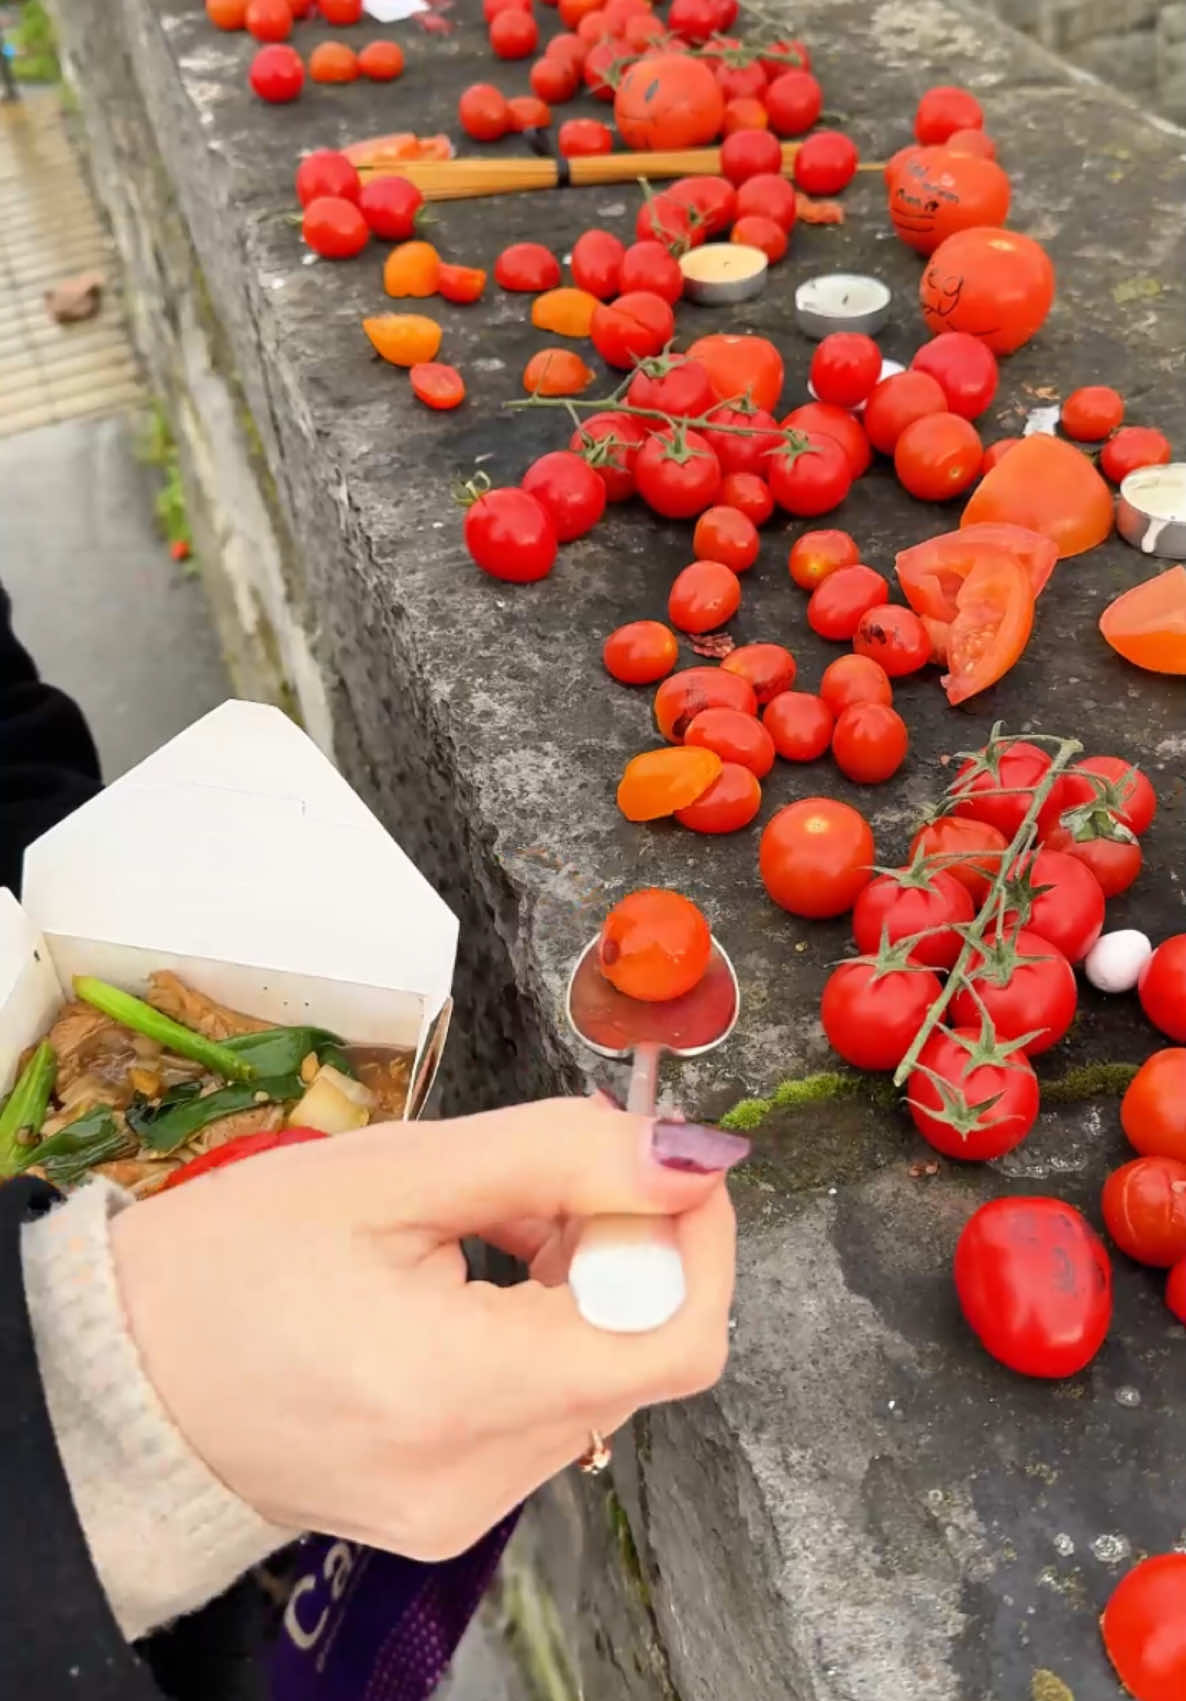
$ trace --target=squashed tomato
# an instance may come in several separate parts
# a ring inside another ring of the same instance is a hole
[[[963,942],[957,928],[974,920],[973,902],[967,888],[943,869],[905,869],[877,875],[858,897],[853,914],[853,935],[859,951],[868,954],[876,953],[884,936],[891,946],[912,935],[921,935],[910,950],[909,961],[934,969],[950,969],[960,954]]]
[[[1079,1211],[1066,1202],[1052,1198],[1019,1196],[993,1199],[973,1213],[959,1237],[953,1266],[962,1314],[989,1353],[1012,1370],[1032,1377],[1061,1378],[1076,1374],[1094,1358],[1106,1336],[1112,1316],[1112,1276],[1110,1260],[1103,1243]]]
[[[888,602],[889,587],[883,576],[861,562],[838,569],[820,581],[812,592],[807,608],[808,623],[817,634],[832,641],[848,642],[852,640],[865,611]]]
[[[745,678],[718,668],[694,667],[679,671],[663,681],[655,695],[653,709],[656,723],[663,737],[673,744],[681,743],[693,718],[705,709],[717,706],[733,708],[754,716],[758,706],[753,688]]]
[[[605,485],[607,502],[625,501],[635,493],[635,470],[638,453],[648,436],[644,422],[631,414],[609,411],[588,416],[574,432],[569,444],[570,450],[583,456]]]
[[[1114,497],[1086,455],[1070,443],[1042,432],[1025,438],[986,475],[968,501],[961,518],[961,528],[981,522],[1006,522],[1044,535],[1056,542],[1060,559],[1077,555],[1104,541],[1113,529]]]
[[[921,856],[934,860],[933,866],[947,871],[968,890],[978,908],[987,895],[990,882],[995,877],[1010,842],[1000,830],[984,821],[949,814],[938,818],[918,831],[911,843],[910,854],[912,863]]]
[[[1032,1068],[1023,1057],[1015,1054],[1000,1062],[976,1062],[969,1048],[978,1042],[979,1027],[958,1026],[950,1033],[938,1030],[930,1035],[919,1055],[919,1066],[911,1075],[906,1088],[908,1106],[915,1125],[928,1143],[944,1155],[965,1161],[984,1161],[996,1158],[1016,1147],[1030,1132],[1039,1110],[1039,1087]],[[940,1076],[950,1094],[958,1095],[953,1111],[948,1108],[935,1076]]]
[[[1166,1036],[1179,1043],[1186,1043],[1186,932],[1169,937],[1157,947],[1142,969],[1138,985],[1139,998],[1146,1017]]]
[[[909,744],[907,729],[900,715],[889,705],[859,701],[841,710],[836,721],[832,739],[832,754],[840,771],[849,779],[859,784],[879,784],[889,779],[898,771],[906,757]]]
[[[699,746],[715,751],[725,763],[738,763],[748,768],[759,778],[764,778],[774,764],[775,750],[770,734],[755,717],[734,709],[717,707],[703,710],[690,722],[684,737],[684,747]]]
[[[1152,1054],[1142,1065],[1126,1090],[1121,1107],[1122,1126],[1131,1145],[1143,1156],[1161,1156],[1186,1161],[1186,1048],[1167,1047]]]
[[[785,760],[800,762],[815,761],[828,750],[834,726],[834,716],[830,707],[818,695],[790,690],[773,698],[764,711],[763,722],[772,737],[777,754]]]
[[[1111,648],[1129,662],[1147,671],[1178,676],[1186,675],[1186,566],[1176,565],[1152,578],[1130,588],[1107,606],[1099,620],[1099,630]]]
[[[849,805],[834,799],[814,796],[785,806],[771,818],[762,835],[758,862],[763,883],[774,902],[791,913],[811,918],[837,916],[850,909],[871,876],[876,857],[872,831],[863,816]]]
[[[678,659],[678,642],[673,632],[663,623],[652,620],[640,620],[623,625],[610,634],[604,642],[602,654],[604,666],[613,678],[627,685],[653,684],[672,672]]]
[[[946,638],[948,672],[941,681],[949,702],[955,705],[988,688],[1013,667],[1027,645],[1033,625],[1034,601],[1030,578],[1016,559],[1006,558],[978,564],[967,577],[956,596],[957,611]]]
[[[678,892],[650,887],[630,894],[611,910],[602,927],[599,944],[599,963],[604,976],[624,995],[649,1002],[664,1001],[685,995],[701,980],[708,966],[711,953],[711,936],[706,919],[695,904]]]
[[[951,1002],[952,1020],[977,1029],[984,1008],[999,1038],[1013,1040],[1032,1034],[1023,1049],[1031,1057],[1044,1052],[1059,1041],[1069,1028],[1077,1006],[1077,988],[1074,973],[1066,958],[1043,938],[1023,928],[1010,932],[1005,939],[995,937],[968,960],[967,983],[958,990]]]
[[[1100,1622],[1106,1652],[1124,1689],[1137,1701],[1179,1701],[1186,1692],[1186,1553],[1176,1551],[1147,1558],[1130,1571],[1113,1592]]]
[[[897,554],[894,565],[903,592],[911,607],[921,616],[950,624],[956,618],[958,593],[972,570],[983,562],[998,559],[1000,554],[1012,557],[1025,568],[1035,599],[1047,584],[1058,558],[1057,544],[1045,536],[1016,525],[988,522],[970,525],[923,542]]]
[[[747,680],[753,688],[759,705],[766,704],[779,694],[790,690],[796,677],[796,662],[790,651],[781,645],[773,643],[754,643],[735,648],[722,662],[722,668]]]
[[[715,835],[737,831],[751,823],[760,808],[762,796],[760,782],[747,765],[725,761],[716,779],[695,802],[677,811],[675,818],[682,826],[701,833]]]
[[[813,591],[822,580],[841,567],[855,565],[860,562],[860,548],[849,534],[839,529],[805,531],[795,541],[790,550],[788,561],[790,575],[794,582],[806,590]]]
[[[666,746],[639,754],[628,762],[617,790],[617,806],[628,821],[639,823],[668,817],[700,796],[714,782],[721,770],[721,758],[716,752],[705,748],[691,750],[684,746]]]
[[[1101,1210],[1108,1233],[1122,1251],[1139,1263],[1167,1269],[1186,1256],[1186,1162],[1170,1157],[1146,1156],[1131,1161],[1109,1175],[1101,1195]]]
[[[687,518],[700,513],[712,503],[719,490],[721,473],[717,457],[703,437],[692,431],[677,427],[662,430],[647,437],[638,454],[634,471],[638,492],[654,511],[669,518]]]
[[[783,386],[784,367],[782,358],[774,344],[763,337],[730,333],[714,333],[696,340],[687,351],[689,358],[698,361],[707,371],[715,393],[719,399],[727,401],[747,396],[754,406],[771,412],[776,405]]]
[[[933,973],[901,968],[879,969],[874,961],[860,960],[840,963],[830,974],[821,1001],[821,1022],[832,1049],[854,1067],[870,1071],[894,1070],[905,1055],[926,1016],[929,1006],[941,992],[939,980]]]

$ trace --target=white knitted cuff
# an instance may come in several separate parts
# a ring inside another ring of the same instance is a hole
[[[95,1568],[123,1634],[131,1640],[217,1596],[248,1568],[295,1538],[295,1534],[266,1522],[218,1480],[187,1445],[143,1371],[119,1295],[109,1237],[109,1218],[132,1202],[129,1194],[96,1179],[21,1233],[24,1276],[43,1387],[60,1454]]]

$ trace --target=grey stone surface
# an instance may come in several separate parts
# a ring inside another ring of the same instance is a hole
[[[1186,104],[1177,67],[1167,49],[1175,34],[1175,15],[1183,11],[1179,0],[989,0],[992,9],[1004,20],[1107,83],[1152,103],[1154,109],[1180,124],[1186,122]]]
[[[15,626],[46,677],[76,696],[91,722],[107,779],[115,778],[228,695],[228,682],[201,584],[172,562],[152,518],[157,475],[135,458],[136,417],[126,413],[102,419],[71,422],[0,440],[0,575],[13,598]]]
[[[258,445],[265,579],[241,548],[225,563],[232,594],[268,595],[279,655],[306,655],[321,672],[333,745],[347,772],[463,916],[458,1018],[445,1081],[446,1109],[574,1086],[586,1078],[559,1022],[566,967],[614,896],[641,882],[677,885],[704,901],[739,966],[746,1011],[730,1046],[680,1078],[683,1103],[703,1115],[830,1063],[815,1013],[828,964],[847,947],[844,925],[803,925],[769,908],[756,878],[756,829],[717,844],[621,823],[611,800],[623,759],[650,740],[647,700],[609,687],[598,670],[600,638],[620,618],[660,612],[673,571],[687,560],[688,532],[625,510],[564,554],[552,578],[522,591],[482,580],[465,557],[447,486],[478,459],[501,482],[566,435],[547,415],[500,417],[537,338],[522,298],[492,293],[479,308],[445,309],[445,354],[468,373],[472,401],[447,419],[418,411],[400,374],[372,362],[358,320],[384,306],[375,251],[350,266],[306,265],[288,215],[298,149],[392,129],[446,125],[459,89],[492,69],[478,25],[443,40],[406,31],[409,70],[397,91],[311,88],[293,108],[263,109],[245,92],[246,43],[216,36],[183,0],[72,0],[64,23],[148,354],[162,383],[189,400],[182,435],[202,489],[219,484],[212,446]],[[1018,1382],[982,1355],[958,1321],[947,1268],[958,1229],[976,1203],[996,1192],[1050,1189],[1088,1205],[1123,1148],[1113,1101],[1050,1104],[1033,1139],[1004,1164],[917,1181],[908,1171],[920,1148],[901,1118],[854,1099],[772,1117],[736,1190],[741,1220],[736,1352],[717,1393],[643,1421],[619,1443],[613,1483],[566,1483],[540,1503],[504,1588],[517,1626],[529,1618],[556,1693],[610,1701],[1016,1701],[1048,1670],[1081,1701],[1117,1701],[1094,1621],[1127,1555],[1183,1540],[1183,1513],[1167,1488],[1186,1471],[1182,1402],[1186,1336],[1167,1322],[1154,1280],[1120,1269],[1116,1329],[1090,1373],[1060,1387]],[[1185,441],[1181,144],[1103,89],[1077,83],[1049,56],[941,1],[805,0],[793,23],[815,46],[830,105],[873,158],[905,142],[916,96],[932,81],[966,81],[980,93],[1014,179],[1014,222],[1050,245],[1060,296],[1043,335],[1009,362],[984,436],[1013,434],[1035,401],[1087,382],[1115,382],[1138,417]],[[1141,760],[1162,790],[1146,876],[1114,914],[1155,934],[1181,928],[1185,737],[1180,684],[1131,673],[1094,635],[1099,610],[1147,565],[1117,541],[1057,572],[1025,658],[988,700],[952,715],[929,677],[904,682],[898,694],[915,744],[902,780],[870,796],[825,770],[772,775],[764,810],[819,789],[871,807],[882,856],[901,857],[913,819],[944,782],[941,758],[982,738],[996,715],[1016,730],[1068,731]],[[912,303],[920,268],[889,232],[876,173],[851,188],[843,228],[801,228],[767,292],[737,319],[778,339],[788,359],[787,405],[803,392],[809,348],[793,331],[793,284],[823,269],[876,270],[896,291],[886,353],[907,359],[924,334]],[[591,221],[628,229],[638,192],[628,188],[442,207],[436,236],[450,257],[488,264],[507,240],[546,233],[561,251]],[[786,532],[772,529],[746,587],[738,638],[788,640],[811,683],[832,653],[811,634],[785,572]],[[876,564],[955,517],[914,504],[881,469],[860,483],[838,516]],[[1131,1007],[1085,996],[1081,1022],[1048,1067],[1142,1058],[1156,1041]],[[190,381],[204,364],[225,430],[212,431]],[[680,338],[723,326],[709,311],[680,306]],[[525,87],[524,67],[498,72],[507,88]]]

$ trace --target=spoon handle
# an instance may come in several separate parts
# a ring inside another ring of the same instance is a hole
[[[570,1263],[569,1280],[580,1315],[596,1327],[612,1332],[641,1333],[660,1327],[676,1315],[686,1296],[686,1281],[671,1219],[638,1215],[607,1215],[587,1220]],[[661,1046],[645,1041],[634,1050],[626,1109],[634,1114],[654,1114]]]

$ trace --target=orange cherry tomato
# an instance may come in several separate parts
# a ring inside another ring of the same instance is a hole
[[[929,256],[947,237],[968,228],[999,226],[1005,222],[1010,204],[1010,182],[1004,171],[993,160],[952,152],[944,146],[922,148],[905,159],[895,174],[889,192],[889,214],[896,234],[908,247]]]
[[[385,82],[397,79],[404,72],[405,60],[403,51],[397,42],[387,40],[376,40],[367,44],[357,55],[358,68],[362,75],[371,80]]]
[[[718,777],[694,803],[675,812],[675,819],[683,826],[702,833],[716,835],[736,831],[748,825],[757,814],[761,806],[762,794],[760,782],[751,769],[743,764],[726,761]]]
[[[1096,546],[1111,534],[1114,515],[1113,495],[1087,456],[1072,444],[1043,432],[1024,438],[985,476],[965,506],[960,522],[961,528],[982,522],[1006,522],[1044,535],[1057,543],[1059,558],[1071,557]]]
[[[1124,1689],[1137,1701],[1179,1701],[1186,1692],[1186,1553],[1174,1552],[1145,1559],[1124,1577],[1111,1596],[1100,1622],[1106,1651]]]
[[[650,887],[630,894],[613,907],[602,926],[599,943],[599,965],[606,978],[624,995],[648,1002],[663,1002],[689,993],[704,975],[710,961],[712,942],[707,921],[695,904],[678,892]]]
[[[486,270],[441,262],[438,269],[437,291],[443,299],[456,303],[467,304],[478,300],[484,291],[487,275]]]
[[[431,243],[415,240],[400,244],[390,251],[384,264],[383,281],[386,294],[396,298],[426,298],[435,294],[438,288],[440,265],[439,253]]]
[[[893,687],[888,673],[878,661],[860,653],[840,657],[828,665],[821,679],[818,694],[834,715],[839,715],[846,708],[858,702],[867,702],[891,706],[893,699]]]
[[[626,148],[641,150],[660,150],[692,148],[709,143],[720,133],[726,103],[724,95],[709,65],[686,54],[670,53],[637,60],[623,74],[614,97],[614,119]]]
[[[861,558],[859,547],[848,533],[835,529],[809,531],[800,535],[790,549],[788,563],[790,575],[794,582],[805,590],[812,591],[818,583],[839,568],[859,563]]]
[[[1152,1054],[1139,1069],[1126,1091],[1121,1106],[1121,1122],[1129,1142],[1141,1155],[1170,1157],[1186,1162],[1186,1048],[1167,1047]]]
[[[585,290],[561,286],[536,297],[532,305],[531,321],[537,328],[556,334],[577,338],[589,336],[593,313],[599,304],[598,298]]]
[[[688,633],[699,634],[716,630],[726,624],[736,612],[741,600],[741,588],[738,575],[723,563],[710,560],[697,560],[682,569],[673,582],[668,600],[668,616],[673,626]]]
[[[696,800],[713,782],[721,772],[722,758],[718,753],[705,747],[690,748],[680,744],[644,752],[628,761],[617,791],[617,805],[624,817],[634,823],[666,818]]]
[[[308,64],[309,77],[317,83],[342,84],[356,81],[360,73],[356,53],[344,43],[328,41],[317,44],[311,53]]]
[[[728,401],[747,395],[755,408],[771,411],[776,405],[783,386],[784,368],[782,357],[773,343],[762,337],[729,333],[714,333],[696,340],[687,351],[687,358],[700,364],[707,371],[714,393],[719,399]]]
[[[242,30],[245,26],[247,5],[247,0],[206,0],[206,12],[209,19],[217,28],[228,31]]]
[[[438,411],[448,411],[456,408],[464,401],[466,394],[464,381],[455,367],[444,363],[421,362],[412,366],[410,373],[411,388],[416,397],[427,406]]]
[[[957,596],[957,611],[946,640],[948,670],[941,682],[951,705],[960,703],[998,681],[1018,660],[1028,641],[1033,625],[1034,599],[1028,574],[1016,560],[1007,557],[977,565],[966,578]]]
[[[812,918],[826,918],[847,912],[870,879],[876,858],[873,834],[865,818],[849,805],[831,798],[812,797],[787,805],[772,817],[762,835],[758,862],[762,879],[773,902],[794,914]]]
[[[691,721],[701,710],[714,706],[732,707],[749,714],[756,714],[757,702],[754,690],[746,679],[718,668],[694,667],[677,671],[659,685],[653,707],[656,723],[663,737],[673,744],[680,744]]]
[[[524,370],[522,382],[525,392],[548,396],[580,395],[594,379],[596,373],[573,351],[562,348],[546,348],[531,356]]]
[[[1133,664],[1148,671],[1173,675],[1186,675],[1186,566],[1176,565],[1153,577],[1132,587],[1109,604],[1100,618],[1099,630],[1111,648]]]
[[[724,563],[736,573],[748,570],[757,558],[759,550],[759,537],[753,522],[744,514],[733,507],[718,505],[707,509],[699,516],[693,533],[693,549],[698,557]]]
[[[776,752],[771,736],[759,720],[736,709],[716,707],[703,710],[694,717],[687,729],[683,748],[702,746],[714,751],[727,763],[738,763],[748,768],[760,779],[773,767]]]
[[[790,651],[781,645],[773,643],[756,643],[737,647],[721,663],[723,671],[736,674],[748,681],[752,687],[759,705],[767,704],[777,695],[790,690],[796,677],[796,662]]]
[[[984,562],[1007,556],[1019,562],[1026,570],[1035,600],[1045,587],[1058,559],[1057,545],[1046,536],[1015,524],[983,522],[972,524],[913,546],[896,556],[895,567],[901,588],[910,606],[923,618],[950,624],[956,618],[958,592],[974,568]]]
[[[610,634],[603,645],[602,657],[605,668],[614,679],[629,686],[655,683],[671,673],[678,659],[678,642],[674,633],[663,623],[652,620],[640,620],[623,625]]]
[[[431,362],[439,350],[442,334],[440,325],[429,317],[416,314],[384,314],[363,319],[363,328],[377,353],[390,363],[405,367]]]
[[[920,856],[936,858],[935,866],[948,872],[968,890],[978,907],[987,895],[990,882],[996,875],[1002,857],[1008,848],[1008,841],[999,829],[986,822],[964,816],[942,816],[920,829],[911,842],[910,860]]]
[[[920,300],[924,319],[933,333],[958,329],[980,337],[998,355],[1012,353],[1036,333],[1048,315],[1055,293],[1055,272],[1047,254],[1035,240],[1019,232],[979,227],[952,234],[934,251],[920,284]]]
[[[725,136],[738,132],[765,129],[769,126],[769,114],[760,100],[753,96],[741,96],[728,101],[725,107],[722,122],[722,131]]]

